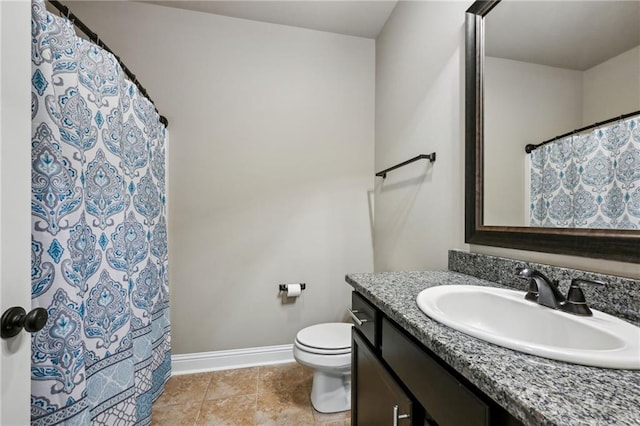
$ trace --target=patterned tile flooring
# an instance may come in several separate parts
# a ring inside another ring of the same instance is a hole
[[[295,363],[286,364],[177,376],[172,377],[168,382],[163,393],[153,406],[152,425],[177,426],[181,425],[240,426],[260,425],[289,426],[350,426],[350,411],[340,413],[328,414],[319,413],[310,404],[310,393],[312,382],[312,370]]]

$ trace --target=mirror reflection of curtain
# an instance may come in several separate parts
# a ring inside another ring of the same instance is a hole
[[[530,153],[531,171],[531,226],[546,227],[608,229],[640,229],[640,117],[636,116],[594,129],[587,133],[578,134],[561,139],[538,148]]]
[[[169,307],[165,189],[165,153],[166,133],[153,106],[126,77],[114,56],[92,43],[78,37],[70,21],[47,13],[43,0],[32,0],[32,142],[32,242],[32,305],[47,308],[50,317],[44,329],[32,336],[31,375],[31,425],[117,425],[150,424],[152,401],[158,397],[170,375]]]

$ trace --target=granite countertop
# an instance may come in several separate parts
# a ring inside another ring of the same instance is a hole
[[[459,273],[448,271],[423,271],[417,272],[366,273],[346,275],[346,281],[402,327],[515,417],[528,425],[640,425],[640,371],[605,369],[565,363],[522,353],[494,345],[467,335],[432,320],[419,309],[415,300],[420,291],[433,286],[458,284],[506,287],[495,283]]]

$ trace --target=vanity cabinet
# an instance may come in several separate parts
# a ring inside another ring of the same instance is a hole
[[[367,318],[363,323],[354,325],[352,348],[352,426],[384,425],[493,426],[515,426],[523,424],[475,387],[378,309],[359,293],[353,291],[352,306],[357,305],[362,313],[366,308]],[[362,327],[365,323],[367,328],[369,337],[362,333]]]

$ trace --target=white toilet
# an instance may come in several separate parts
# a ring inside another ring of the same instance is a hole
[[[326,413],[345,411],[351,409],[351,331],[352,325],[348,323],[325,323],[304,328],[298,332],[294,343],[293,354],[297,362],[314,370],[313,382],[311,394],[311,401],[314,408],[319,412]]]

